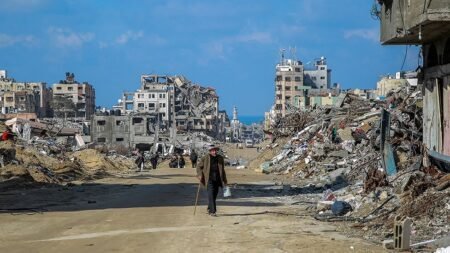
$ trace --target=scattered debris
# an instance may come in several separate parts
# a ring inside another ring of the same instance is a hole
[[[410,217],[412,221],[411,242],[444,236],[450,232],[450,209],[446,204],[450,202],[450,177],[441,157],[432,152],[425,152],[422,146],[422,97],[420,91],[410,91],[405,86],[389,93],[385,101],[375,101],[363,99],[348,93],[338,107],[318,107],[305,111],[294,112],[288,116],[277,121],[270,131],[274,137],[274,142],[263,150],[259,157],[259,164],[250,163],[250,167],[257,168],[262,172],[289,176],[283,178],[304,189],[310,189],[311,185],[320,190],[308,193],[316,193],[316,219],[328,221],[351,221],[350,226],[355,227],[354,221],[360,224],[363,229],[347,231],[352,234],[358,232],[365,238],[381,242],[386,239],[394,239],[392,233],[396,217]],[[434,155],[429,157],[440,162],[425,162],[429,153]],[[386,247],[393,248],[392,240],[385,243]],[[277,144],[280,148],[274,149]]]

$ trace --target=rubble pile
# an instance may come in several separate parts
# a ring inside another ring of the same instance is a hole
[[[43,184],[53,184],[57,185],[66,183],[77,180],[90,180],[105,176],[130,170],[135,169],[134,158],[113,153],[103,154],[94,149],[84,149],[73,152],[64,145],[56,143],[50,139],[41,139],[33,142],[24,142],[18,139],[16,142],[8,141],[4,141],[0,142],[0,182],[3,189],[8,188],[26,187]]]
[[[274,128],[288,128],[273,130],[290,134],[291,138],[284,143],[277,141],[281,148],[279,152],[259,164],[258,170],[264,173],[275,173],[289,176],[284,178],[296,186],[299,193],[314,194],[317,205],[317,219],[328,221],[352,221],[351,226],[361,232],[366,239],[381,241],[387,238],[391,238],[395,219],[409,217],[413,219],[413,231],[412,240],[416,242],[444,236],[450,232],[450,176],[426,161],[425,149],[422,145],[422,99],[420,91],[409,91],[405,88],[400,88],[388,94],[386,101],[369,101],[348,93],[336,107],[325,107],[317,108],[285,118],[283,123]],[[272,152],[274,143],[265,148],[265,155]],[[300,130],[292,128],[295,124],[299,124]]]

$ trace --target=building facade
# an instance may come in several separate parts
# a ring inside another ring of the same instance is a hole
[[[0,73],[0,101],[1,113],[5,114],[12,113],[35,113],[39,117],[45,117],[49,115],[49,105],[51,97],[49,89],[47,89],[45,82],[18,82],[11,78],[8,78],[6,70],[2,70]]]
[[[331,89],[331,69],[329,69],[325,57],[321,57],[321,58],[315,61],[314,66],[313,68],[305,68],[304,73],[304,80],[305,86],[308,86],[314,89]]]
[[[304,66],[301,61],[289,59],[285,59],[283,54],[280,63],[276,65],[275,92],[275,103],[274,112],[279,117],[284,117],[288,114],[297,110],[302,110],[312,106],[319,105],[317,106],[333,105],[340,92],[340,87],[336,84],[333,88],[331,84],[331,69],[328,68],[326,58],[322,57],[314,63],[314,67],[309,69]]]
[[[287,114],[290,108],[296,107],[296,108],[300,107],[301,102],[301,98],[306,96],[306,90],[303,84],[304,76],[304,68],[302,62],[290,59],[284,59],[284,56],[282,56],[281,62],[276,65],[275,90],[275,109],[276,113],[283,117]]]
[[[103,144],[111,146],[117,146],[134,147],[140,143],[153,143],[155,137],[154,132],[155,130],[150,128],[155,120],[155,118],[144,114],[128,114],[126,115],[93,115],[91,122],[91,133],[92,141],[99,144]]]
[[[61,80],[58,84],[53,84],[52,91],[52,96],[54,101],[59,97],[66,98],[72,101],[76,109],[74,117],[88,119],[94,114],[95,110],[95,90],[92,85],[87,82],[80,83],[76,81],[73,73],[66,73],[66,80]]]

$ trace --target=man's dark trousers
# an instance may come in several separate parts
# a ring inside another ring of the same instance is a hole
[[[208,212],[211,213],[216,213],[216,200],[219,190],[220,182],[218,181],[214,181],[210,179],[208,182],[207,188],[208,196]]]

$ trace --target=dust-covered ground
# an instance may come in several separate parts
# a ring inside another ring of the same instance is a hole
[[[131,170],[112,173],[105,178],[88,181],[76,181],[64,186],[53,185],[30,189],[16,189],[0,192],[0,252],[179,252],[384,252],[381,247],[355,238],[348,238],[339,233],[333,225],[316,221],[310,217],[312,204],[296,199],[298,192],[274,183],[272,176],[258,173],[251,169],[239,170],[229,167],[227,172],[234,196],[230,199],[220,198],[218,202],[218,217],[211,217],[206,214],[206,194],[202,189],[199,202],[194,216],[194,206],[198,185],[194,170],[189,165],[185,169],[170,169],[163,166],[155,170],[138,173]],[[224,147],[228,156],[238,155],[246,159],[254,159],[257,154],[256,149],[242,149],[236,150],[231,147]]]

